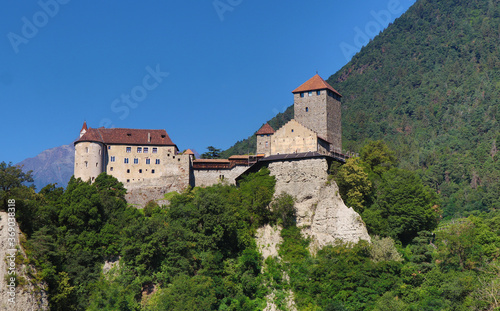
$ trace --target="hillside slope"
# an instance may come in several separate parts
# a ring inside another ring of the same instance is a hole
[[[498,196],[500,188],[500,164],[497,153],[500,142],[499,124],[500,112],[500,39],[499,35],[500,19],[499,1],[469,0],[446,0],[442,1],[420,0],[392,25],[359,53],[342,69],[327,80],[343,94],[343,126],[344,148],[357,150],[366,139],[385,139],[395,149],[403,167],[411,169],[420,169],[426,182],[440,192],[445,200],[445,216],[459,215],[472,210],[487,210],[500,207]]]

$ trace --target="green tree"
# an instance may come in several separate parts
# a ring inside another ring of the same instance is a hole
[[[362,161],[366,166],[369,170],[380,176],[385,172],[392,168],[396,166],[396,159],[395,152],[388,147],[385,142],[381,140],[375,141],[370,141],[363,146],[361,150],[360,156]]]
[[[367,204],[372,190],[372,182],[369,180],[368,175],[365,171],[359,158],[349,158],[343,166],[341,166],[336,175],[336,179],[342,199],[345,201],[346,205],[354,208],[359,214],[363,211]]]
[[[208,151],[202,154],[201,157],[203,159],[215,159],[220,158],[221,149],[218,149],[212,146],[207,147],[207,149]]]
[[[7,164],[4,162],[0,162],[0,196],[2,204],[2,208],[5,209],[7,206],[7,202],[10,191],[14,188],[18,188],[22,186],[26,182],[33,182],[32,171],[24,172],[22,170],[22,166],[13,166],[12,163]]]
[[[363,214],[365,220],[370,230],[374,233],[384,236],[390,236],[398,239],[404,243],[408,243],[415,237],[419,231],[426,230],[433,230],[437,226],[440,215],[438,195],[428,187],[423,185],[419,177],[413,172],[401,169],[394,168],[382,174],[382,181],[379,188],[377,189],[376,200],[373,206]]]

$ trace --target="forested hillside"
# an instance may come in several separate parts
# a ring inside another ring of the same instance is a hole
[[[421,175],[428,185],[439,191],[444,199],[444,216],[457,216],[473,210],[485,211],[500,208],[500,164],[497,153],[500,142],[499,122],[500,114],[500,2],[480,0],[446,0],[442,1],[420,0],[358,54],[343,68],[327,80],[343,94],[343,127],[344,149],[359,149],[366,139],[383,139],[396,151],[403,167],[421,170]]]
[[[347,64],[327,81],[344,96],[342,100],[343,149],[358,152],[367,140],[384,140],[396,151],[402,167],[413,170],[419,170],[424,181],[443,196],[444,217],[463,216],[474,210],[485,211],[500,208],[500,164],[497,153],[500,143],[499,119],[500,115],[500,0],[420,0],[364,48]],[[235,144],[225,155],[255,149],[255,137]],[[279,124],[286,122],[282,114],[270,121]],[[284,117],[293,118],[292,110]]]

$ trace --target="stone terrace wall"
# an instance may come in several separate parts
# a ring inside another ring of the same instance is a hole
[[[205,187],[210,186],[216,184],[221,181],[220,176],[224,176],[222,181],[233,185],[235,184],[235,179],[245,171],[249,166],[235,166],[231,169],[194,169],[194,182],[195,186]]]

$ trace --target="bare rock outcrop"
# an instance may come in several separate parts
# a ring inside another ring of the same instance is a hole
[[[335,241],[350,242],[356,243],[360,240],[370,240],[366,227],[359,214],[351,208],[346,206],[339,195],[338,188],[334,181],[328,181],[328,162],[321,158],[273,162],[269,164],[270,171],[276,178],[275,195],[283,193],[291,194],[296,200],[295,206],[297,210],[297,226],[302,228],[302,233],[312,239],[310,252],[314,252],[326,245],[335,243]]]
[[[47,294],[45,290],[46,285],[38,283],[29,275],[36,273],[33,267],[25,263],[26,255],[20,246],[19,242],[19,238],[22,234],[17,225],[14,221],[9,226],[8,219],[8,214],[5,212],[0,212],[0,305],[0,310],[26,311],[43,310],[49,310]],[[11,277],[15,275],[8,271],[14,271],[17,278],[17,286],[11,286]],[[15,229],[15,231],[9,231],[10,227]],[[15,232],[14,236],[9,235],[11,232]],[[9,240],[14,237],[15,241]],[[9,270],[10,266],[14,269]],[[15,256],[16,260],[11,256]]]

